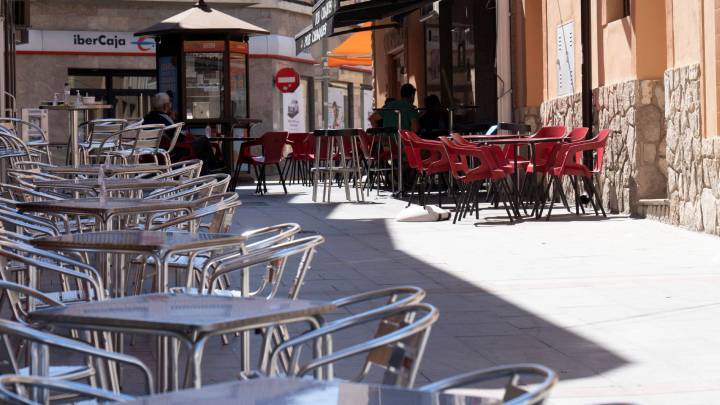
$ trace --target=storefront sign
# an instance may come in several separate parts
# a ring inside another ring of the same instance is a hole
[[[225,41],[219,40],[211,41],[183,41],[183,48],[184,52],[193,53],[219,53],[224,52],[225,48]]]
[[[297,39],[296,45],[297,53],[318,42],[322,39],[333,33],[333,18],[339,6],[339,0],[322,0],[313,6],[313,21],[312,28],[307,32]]]
[[[294,69],[290,68],[282,68],[276,73],[275,78],[275,84],[278,89],[283,93],[291,93],[295,91],[300,83],[300,76]]]
[[[72,54],[112,55],[151,56],[155,55],[155,42],[153,38],[145,36],[136,37],[130,32],[80,31],[65,31],[29,30],[27,43],[17,46],[17,54]]]
[[[247,42],[230,41],[229,44],[229,49],[231,53],[235,53],[248,54],[249,47]]]

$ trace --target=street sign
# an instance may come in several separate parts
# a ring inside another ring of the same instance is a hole
[[[322,0],[313,6],[313,23],[311,29],[300,36],[296,41],[296,50],[299,52],[318,42],[322,39],[332,34],[333,28],[333,18],[339,6],[339,0]]]
[[[282,68],[276,73],[275,80],[275,84],[278,89],[283,93],[293,93],[298,87],[300,83],[300,76],[294,69],[290,68]]]

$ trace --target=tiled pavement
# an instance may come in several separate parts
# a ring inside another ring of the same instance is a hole
[[[427,301],[440,308],[440,320],[433,329],[417,385],[465,371],[504,363],[537,362],[552,367],[561,375],[550,404],[711,404],[720,396],[720,301],[717,288],[720,284],[720,239],[653,222],[617,216],[606,219],[557,215],[550,222],[532,220],[508,226],[503,210],[489,210],[480,221],[417,223],[399,223],[392,220],[405,204],[388,198],[372,198],[369,204],[312,204],[306,187],[292,186],[286,197],[276,185],[266,197],[254,196],[252,185],[238,189],[244,204],[236,213],[234,232],[285,222],[297,222],[308,232],[323,234],[327,240],[318,253],[301,292],[301,298],[327,299],[394,285],[413,284],[428,290]],[[218,339],[210,340],[205,355],[204,380],[208,383],[234,379],[238,370],[238,344],[222,345]],[[148,341],[142,338],[129,352],[151,360]],[[333,192],[336,201],[343,195]]]

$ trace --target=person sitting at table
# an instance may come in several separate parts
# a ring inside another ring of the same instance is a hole
[[[418,111],[414,104],[416,92],[415,87],[411,84],[407,83],[400,88],[401,98],[387,102],[378,113],[382,119],[382,126],[390,128],[398,128],[398,122],[397,111],[400,111],[400,128],[417,132],[419,128],[418,121]]]
[[[449,128],[448,121],[447,111],[442,105],[438,96],[436,95],[430,95],[425,98],[425,111],[418,119],[419,128],[418,135],[425,139],[435,139],[442,134],[446,135]]]
[[[175,147],[171,153],[171,161],[175,162],[197,158],[203,161],[202,174],[206,174],[217,167],[209,140],[205,137],[195,137],[189,132],[186,134],[179,134]],[[174,124],[174,114],[172,111],[171,99],[167,93],[161,92],[153,96],[151,103],[152,110],[143,118],[143,125],[156,124],[161,124],[167,126]],[[166,131],[163,135],[160,145],[162,149],[168,149],[172,141],[172,136],[174,136],[174,131]]]

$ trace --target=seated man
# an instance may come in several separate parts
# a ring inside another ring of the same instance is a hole
[[[400,90],[401,99],[388,101],[383,107],[383,111],[379,112],[382,119],[382,127],[398,128],[398,116],[397,112],[388,110],[398,110],[400,113],[400,128],[413,131],[417,133],[419,129],[417,108],[413,104],[415,100],[416,90],[412,84],[407,83],[402,86]]]
[[[171,152],[171,160],[175,162],[197,158],[203,161],[202,174],[206,174],[217,166],[214,158],[209,140],[204,137],[194,137],[190,134],[184,134],[180,133],[175,147]],[[143,119],[143,124],[161,124],[166,126],[174,124],[174,115],[171,110],[172,105],[168,94],[162,92],[153,96],[151,105],[152,109]],[[171,144],[174,131],[165,132],[160,146],[165,149],[169,148]]]

